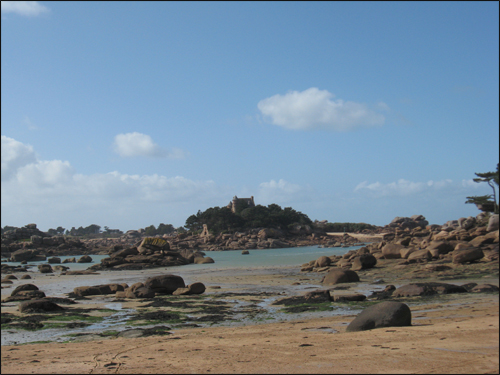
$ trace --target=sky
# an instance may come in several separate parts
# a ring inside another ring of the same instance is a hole
[[[205,209],[225,206],[235,197],[254,197],[255,204],[291,207],[315,220],[387,225],[396,217],[424,215],[431,225],[481,213],[474,205],[464,203],[467,196],[492,194],[492,189],[485,183],[474,183],[475,173],[495,171],[499,158],[499,2],[71,2],[1,1],[1,226],[22,226],[35,222],[41,230],[97,225],[125,231],[162,223],[183,226],[189,216]]]

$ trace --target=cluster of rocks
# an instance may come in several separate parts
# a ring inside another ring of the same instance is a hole
[[[89,267],[90,270],[133,270],[159,267],[163,267],[184,265],[192,263],[198,264],[207,263],[214,263],[213,259],[205,256],[205,252],[187,249],[178,250],[171,249],[169,242],[162,238],[150,237],[146,237],[135,246],[123,249],[118,248],[113,250],[108,258],[102,258],[101,263]]]
[[[314,260],[302,265],[301,271],[306,272],[314,271],[319,272],[327,271],[334,267],[356,271],[374,267],[377,263],[377,259],[401,259],[400,265],[415,263],[425,263],[439,260],[442,268],[444,263],[465,264],[478,261],[489,262],[499,262],[499,244],[498,215],[491,215],[487,225],[480,225],[482,221],[478,218],[470,217],[448,222],[441,226],[434,225],[425,227],[417,226],[410,230],[411,225],[402,230],[397,230],[380,242],[368,244],[356,250],[352,250],[341,256],[335,255]],[[411,218],[397,218],[393,221],[396,225],[414,222],[419,222],[423,225],[425,221],[422,215],[416,215]]]
[[[160,295],[188,295],[203,294],[206,288],[203,283],[198,282],[188,285],[186,285],[182,277],[175,275],[167,274],[148,278],[144,283],[140,282],[129,286],[126,284],[107,284],[91,286],[83,286],[74,288],[73,292],[68,295],[69,298],[60,298],[48,297],[35,285],[30,283],[17,286],[8,297],[1,301],[3,303],[16,301],[21,302],[19,305],[19,310],[24,313],[37,312],[48,312],[64,309],[57,304],[67,304],[76,303],[73,299],[83,299],[88,296],[101,295],[110,295],[114,294],[116,298],[127,298],[131,299],[150,298]]]

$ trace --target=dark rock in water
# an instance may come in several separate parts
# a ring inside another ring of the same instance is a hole
[[[43,299],[37,300],[32,300],[20,303],[19,307],[19,311],[23,313],[42,312],[48,312],[65,310],[64,308],[51,301]]]
[[[348,332],[362,331],[376,328],[389,327],[411,326],[411,310],[406,304],[397,302],[387,301],[369,307],[362,311],[348,326],[346,330]]]
[[[78,263],[90,263],[92,262],[92,258],[90,256],[86,255],[85,255],[81,257],[80,257],[77,262]]]

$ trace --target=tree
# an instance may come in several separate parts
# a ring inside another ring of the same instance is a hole
[[[496,198],[496,193],[495,184],[499,187],[499,163],[497,163],[497,167],[496,172],[475,173],[477,177],[472,180],[477,183],[483,182],[487,182],[493,191],[493,195],[474,196],[466,197],[467,199],[466,204],[471,203],[476,204],[480,210],[484,207],[484,211],[488,211],[488,206],[493,207],[493,212],[497,214],[499,213],[499,209]]]

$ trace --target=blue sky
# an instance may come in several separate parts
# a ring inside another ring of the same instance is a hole
[[[233,196],[254,197],[257,204],[277,204],[301,211],[314,220],[387,224],[395,217],[422,214],[434,225],[480,213],[474,205],[465,205],[466,196],[491,194],[489,185],[473,183],[474,172],[494,171],[499,157],[499,4],[493,2],[16,2],[1,1],[1,117],[2,153],[1,226],[37,223],[40,229],[97,225],[126,230],[164,223],[182,226],[189,215],[211,207],[227,205]]]

